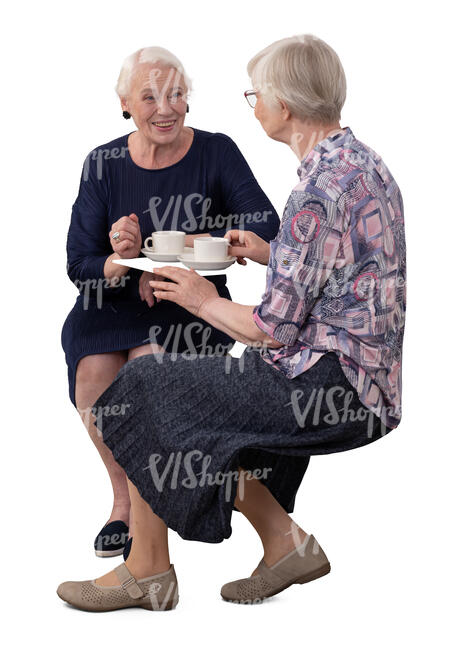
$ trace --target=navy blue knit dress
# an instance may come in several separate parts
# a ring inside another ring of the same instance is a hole
[[[279,226],[279,218],[274,208],[258,184],[243,156],[231,138],[221,133],[211,133],[193,128],[194,136],[190,149],[180,161],[163,169],[146,169],[134,164],[128,150],[128,134],[98,147],[89,153],[84,163],[78,195],[73,207],[67,243],[68,274],[80,292],[62,328],[62,343],[67,361],[70,398],[75,406],[75,378],[78,361],[86,355],[129,349],[150,342],[159,344],[169,351],[182,352],[187,349],[198,352],[206,346],[213,350],[230,349],[235,342],[232,338],[197,318],[181,307],[165,300],[150,307],[140,299],[138,288],[141,271],[131,269],[116,287],[108,287],[103,270],[106,258],[113,253],[109,239],[109,232],[114,222],[133,212],[138,216],[143,240],[157,230],[181,230],[189,234],[209,233],[221,237],[228,229],[241,228],[253,231],[268,243],[276,236]],[[220,296],[231,299],[225,275],[207,277],[215,284]]]

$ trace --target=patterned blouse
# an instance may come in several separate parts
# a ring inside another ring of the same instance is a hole
[[[260,352],[265,361],[292,378],[309,369],[328,351],[333,350],[338,356],[343,372],[360,397],[360,401],[390,428],[395,428],[401,420],[402,354],[406,304],[406,252],[402,196],[394,179],[379,155],[355,138],[350,128],[346,127],[318,143],[302,161],[298,171],[300,181],[289,197],[276,238],[271,241],[266,288],[260,304],[253,309],[254,320],[260,329],[284,345],[280,348],[265,348]]]

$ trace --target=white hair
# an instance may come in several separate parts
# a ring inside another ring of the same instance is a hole
[[[173,53],[166,49],[161,47],[146,47],[138,50],[126,58],[123,63],[115,89],[120,98],[129,96],[132,77],[137,66],[143,63],[162,63],[167,65],[176,70],[182,77],[189,93],[192,88],[192,84],[191,80],[186,73],[182,64],[178,58]]]
[[[309,120],[317,123],[328,124],[340,119],[342,107],[346,97],[346,82],[344,70],[337,54],[326,42],[310,34],[305,34],[283,39],[273,43],[261,51],[249,61],[247,69],[255,90],[259,91],[268,104],[272,107],[278,106],[278,99],[283,100],[293,115],[302,121]]]

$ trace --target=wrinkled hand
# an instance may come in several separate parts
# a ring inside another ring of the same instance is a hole
[[[151,280],[158,279],[162,279],[157,274],[144,271],[139,280],[139,291],[140,297],[142,301],[146,301],[149,307],[154,306],[155,302],[155,297],[158,303],[161,299],[154,296],[152,287],[149,284]]]
[[[242,230],[230,230],[225,233],[224,238],[229,239],[231,244],[228,248],[228,255],[237,256],[237,261],[239,264],[246,265],[245,257],[261,264],[267,265],[269,260],[270,250],[270,245],[264,241],[261,237],[250,231]]]
[[[195,316],[199,317],[199,313],[203,304],[207,299],[219,296],[215,285],[204,277],[199,274],[193,269],[189,270],[171,266],[163,266],[165,267],[153,269],[155,274],[173,281],[171,283],[164,280],[154,280],[149,282],[156,297],[174,302],[187,310]]]
[[[114,252],[124,259],[134,258],[139,256],[142,245],[142,238],[137,215],[132,213],[128,216],[124,216],[113,224],[109,234],[110,242]],[[119,238],[115,240],[111,238],[116,231],[120,234]]]

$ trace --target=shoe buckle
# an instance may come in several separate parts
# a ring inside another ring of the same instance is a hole
[[[134,577],[132,576],[129,577],[129,578],[122,583],[122,586],[127,589],[127,587],[135,583],[136,582]]]
[[[132,598],[139,598],[144,596],[144,593],[138,585],[134,577],[130,576],[128,579],[121,583],[123,587]]]

